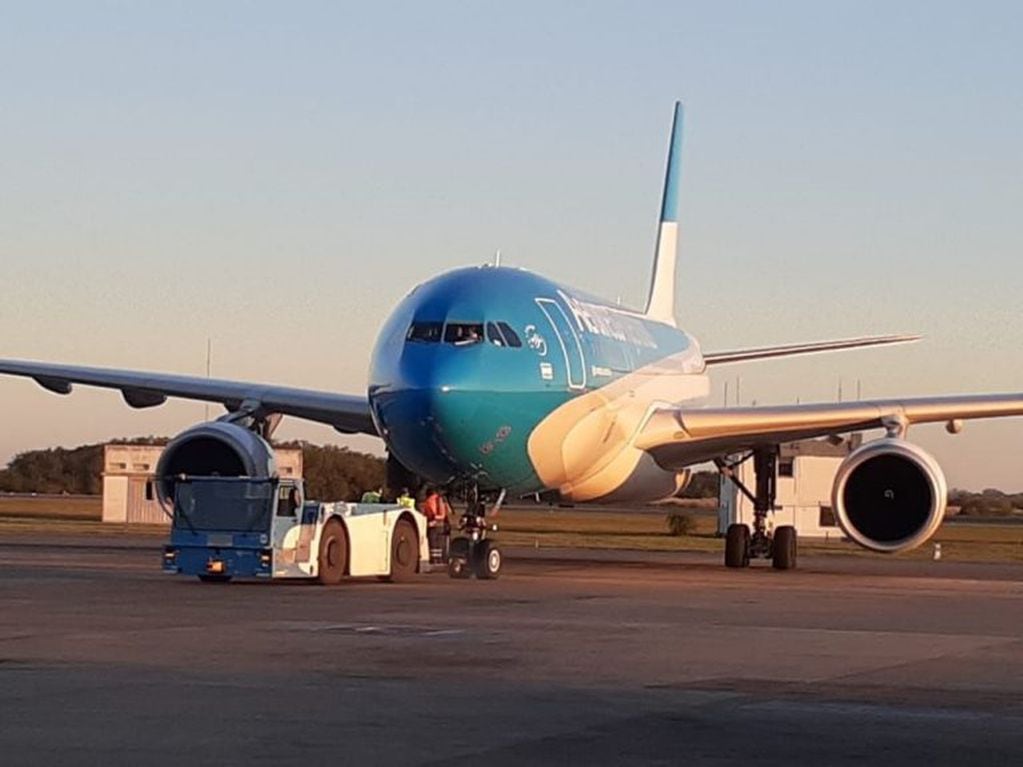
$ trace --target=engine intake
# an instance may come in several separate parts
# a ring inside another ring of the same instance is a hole
[[[893,553],[915,548],[931,537],[943,520],[947,501],[947,484],[940,467],[932,456],[917,446],[899,439],[887,438],[865,444],[848,456],[839,468],[833,488],[832,500],[837,520],[843,531],[855,542],[873,551]]]
[[[277,469],[273,448],[259,435],[233,423],[216,421],[198,425],[183,432],[173,439],[164,450],[156,467],[157,489],[160,501],[167,505],[173,501],[175,480],[181,475],[198,476],[241,476],[257,478],[268,478],[276,475]]]

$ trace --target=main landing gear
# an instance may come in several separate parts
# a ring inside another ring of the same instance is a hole
[[[739,463],[728,464],[721,459],[716,462],[720,472],[734,482],[741,492],[754,503],[754,518],[752,529],[744,523],[731,524],[727,529],[725,543],[725,566],[732,568],[748,567],[753,558],[771,559],[773,568],[780,570],[795,569],[797,561],[797,530],[791,525],[780,526],[771,531],[767,527],[767,515],[775,509],[778,445],[755,448],[752,454],[738,463],[753,457],[756,482],[756,493],[751,493],[733,472]]]
[[[474,486],[470,490],[467,510],[458,523],[460,535],[451,540],[449,551],[448,569],[449,577],[463,579],[469,578],[474,574],[480,580],[491,580],[498,578],[503,562],[502,551],[493,540],[487,537],[488,531],[496,531],[496,525],[488,525],[486,521],[486,503],[480,496],[478,488]],[[494,505],[493,513],[497,512],[505,497],[503,490]]]

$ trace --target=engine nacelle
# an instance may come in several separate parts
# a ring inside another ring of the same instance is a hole
[[[275,477],[277,469],[273,448],[259,435],[236,424],[217,421],[198,425],[183,432],[173,439],[164,450],[156,467],[157,489],[160,501],[167,505],[173,501],[175,480],[179,475],[199,476],[242,476],[256,478]]]
[[[885,438],[865,444],[849,455],[839,468],[832,491],[832,501],[837,521],[846,535],[860,545],[873,551],[893,553],[915,548],[931,537],[943,520],[947,501],[947,486],[943,472],[933,457],[917,446],[899,439]]]

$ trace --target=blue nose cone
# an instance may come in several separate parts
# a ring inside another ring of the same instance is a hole
[[[371,392],[371,403],[391,452],[408,468],[431,481],[444,482],[472,471],[471,465],[466,465],[466,451],[461,426],[471,420],[479,400],[474,395],[477,385],[473,350],[454,349],[437,344],[428,345],[410,344],[402,348],[392,368],[391,375]]]

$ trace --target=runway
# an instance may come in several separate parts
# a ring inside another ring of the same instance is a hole
[[[447,764],[728,764],[740,762],[830,764],[1018,764],[1023,756],[1023,566],[910,561],[853,556],[804,557],[797,572],[727,571],[710,555],[511,551],[499,582],[457,582],[435,573],[408,585],[353,581],[335,589],[295,583],[208,585],[160,574],[158,542],[151,538],[65,538],[56,541],[11,537],[0,540],[0,748],[3,764],[230,764],[234,763]]]

